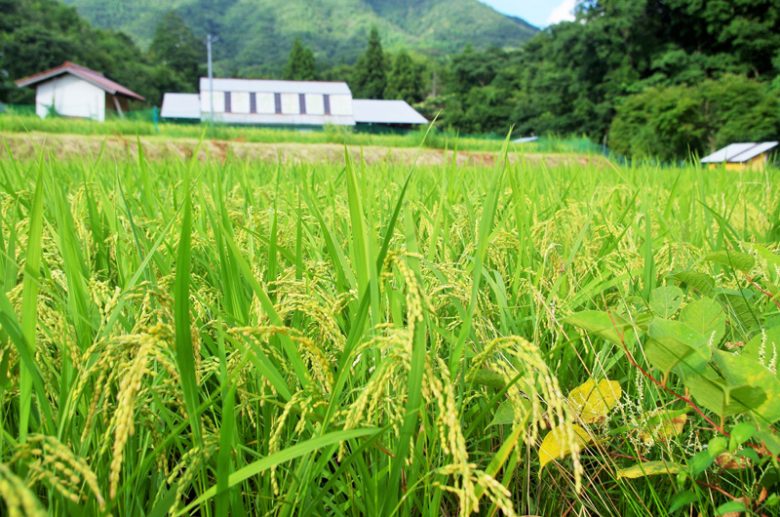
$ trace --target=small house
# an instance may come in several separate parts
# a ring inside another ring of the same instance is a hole
[[[778,146],[778,142],[774,141],[769,142],[751,143],[737,143],[731,144],[701,159],[701,163],[708,164],[708,168],[714,168],[723,167],[727,170],[759,170],[764,168],[768,164],[770,152]]]
[[[107,78],[101,73],[67,61],[60,66],[17,80],[16,84],[20,87],[36,87],[36,113],[43,119],[52,111],[61,116],[85,118],[103,122],[107,112],[117,112],[120,116],[127,112],[130,101],[144,101],[143,97],[129,89]]]

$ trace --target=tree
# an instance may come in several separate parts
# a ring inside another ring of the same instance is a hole
[[[387,87],[385,91],[385,98],[392,99],[400,99],[412,102],[420,102],[423,98],[423,90],[422,67],[416,63],[406,51],[401,51],[396,56],[390,73],[387,82]]]
[[[313,53],[308,47],[304,46],[300,38],[295,38],[284,73],[284,78],[290,80],[299,80],[308,81],[317,79],[315,58]]]
[[[366,51],[358,60],[356,65],[355,72],[352,83],[354,93],[358,97],[374,99],[383,99],[385,91],[387,87],[387,81],[386,60],[378,31],[375,26],[371,31]]]
[[[169,11],[158,23],[149,51],[150,56],[153,61],[167,65],[183,80],[180,88],[193,92],[198,87],[198,83],[205,57],[204,43],[197,38],[179,15],[174,11]]]

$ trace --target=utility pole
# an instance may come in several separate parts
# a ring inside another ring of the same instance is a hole
[[[212,43],[213,39],[210,33],[207,36],[207,61],[209,89],[210,109],[210,120],[213,125],[214,122],[214,100],[213,77],[212,52]]]

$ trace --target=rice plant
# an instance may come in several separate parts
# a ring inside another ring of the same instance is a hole
[[[0,158],[0,427],[0,507],[10,515],[627,515],[704,514],[738,511],[774,514],[780,501],[773,422],[780,312],[778,303],[780,180],[778,171],[738,174],[695,168],[542,166],[498,160],[496,167],[367,165],[356,155],[330,165],[299,165],[239,160],[148,160],[144,158],[59,160],[42,152],[36,157]],[[726,367],[739,359],[765,371],[760,386]],[[706,348],[707,387],[695,386],[694,361]],[[710,401],[721,377],[730,382],[723,409]]]

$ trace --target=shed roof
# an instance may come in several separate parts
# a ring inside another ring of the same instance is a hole
[[[180,93],[165,93],[163,99],[161,111],[161,117],[166,118],[189,119],[201,119],[200,98],[198,94]]]
[[[743,163],[771,150],[777,146],[779,142],[773,141],[756,143],[752,142],[731,144],[701,159],[701,163]]]
[[[313,94],[346,95],[352,95],[349,86],[344,82],[297,81],[269,80],[243,79],[213,78],[213,87],[215,91],[223,91],[238,92],[242,91],[251,92]],[[200,78],[200,91],[209,91],[209,78]]]
[[[123,86],[107,78],[101,73],[71,62],[66,60],[62,65],[20,79],[16,81],[17,86],[22,87],[32,86],[49,80],[64,74],[70,74],[94,85],[113,95],[120,95],[139,100],[146,100],[142,96]]]
[[[353,111],[355,123],[402,124],[427,124],[428,120],[403,100],[375,100],[353,99]]]

